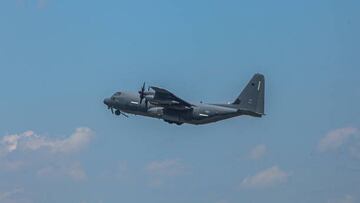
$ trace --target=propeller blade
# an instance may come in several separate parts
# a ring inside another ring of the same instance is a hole
[[[144,81],[142,88],[142,92],[144,93],[145,89],[145,83]]]
[[[145,94],[145,81],[142,86],[140,91],[138,92],[140,97],[140,104],[141,104],[144,98]]]

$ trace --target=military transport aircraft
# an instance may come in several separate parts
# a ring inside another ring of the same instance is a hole
[[[256,117],[262,117],[264,114],[265,77],[261,74],[255,74],[245,88],[234,102],[225,104],[204,104],[206,103],[194,104],[190,103],[182,99],[165,89],[152,86],[148,88],[148,91],[145,91],[145,82],[138,93],[121,92],[117,92],[110,97],[105,99],[104,103],[113,114],[128,117],[127,113],[162,119],[167,123],[180,125],[184,123],[199,125],[200,124],[205,124],[222,120],[238,116],[245,115]]]

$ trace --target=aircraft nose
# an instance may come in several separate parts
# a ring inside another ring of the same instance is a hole
[[[111,99],[107,98],[105,98],[104,101],[103,101],[105,105],[110,106],[111,103]]]

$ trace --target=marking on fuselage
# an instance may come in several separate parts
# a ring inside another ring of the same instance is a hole
[[[129,103],[134,104],[140,104],[138,102],[132,101]]]
[[[200,112],[199,116],[208,117],[210,115],[205,114],[201,114]]]
[[[258,86],[258,91],[260,91],[261,81],[259,81]]]

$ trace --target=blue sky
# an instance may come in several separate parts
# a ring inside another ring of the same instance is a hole
[[[360,25],[359,2],[354,0],[287,1],[283,0],[227,1],[204,0],[194,1],[114,1],[2,0],[0,7],[0,202],[13,203],[54,202],[98,203],[102,202],[197,203],[277,202],[351,203],[360,202],[360,93],[358,82],[360,74]],[[256,71],[266,75],[266,117],[260,118],[241,117],[204,126],[184,125],[180,127],[154,119],[132,116],[128,119],[113,116],[102,103],[103,98],[119,90],[138,91],[143,81],[169,89],[187,101],[227,102],[233,100]]]

